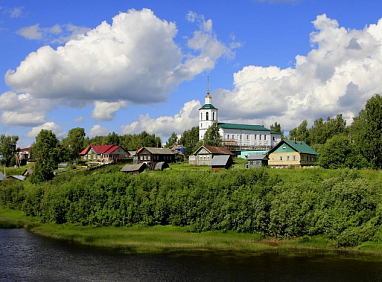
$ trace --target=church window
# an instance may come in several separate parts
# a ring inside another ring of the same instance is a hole
[[[240,135],[240,140],[242,140],[242,135]]]
[[[264,135],[264,140],[266,140],[266,137],[268,136]]]
[[[249,135],[247,133],[247,140],[249,140]]]
[[[259,140],[261,140],[261,135],[259,135]]]
[[[230,135],[228,133],[227,138],[228,140]]]
[[[213,112],[212,115],[212,120],[215,120],[215,112]]]
[[[206,115],[206,119],[208,122],[209,118],[209,113],[207,111]]]
[[[201,120],[203,120],[203,113],[201,113]]]

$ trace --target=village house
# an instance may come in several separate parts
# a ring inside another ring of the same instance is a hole
[[[211,162],[211,169],[215,171],[217,170],[228,169],[233,165],[233,160],[232,155],[218,155],[214,156]]]
[[[120,160],[126,160],[128,156],[128,152],[120,146],[118,145],[89,145],[89,146],[85,148],[81,153],[80,151],[80,155],[83,160],[91,161],[104,162],[116,162]]]
[[[143,148],[138,149],[134,158],[134,163],[142,163],[159,162],[174,163],[175,161],[175,155],[170,149],[166,148],[145,147],[141,147]]]
[[[255,168],[265,166],[269,165],[268,164],[268,156],[265,154],[249,154],[246,159],[247,159],[247,162],[246,167],[249,168]]]
[[[231,156],[231,159],[234,155],[234,154],[226,148],[222,147],[210,146],[204,145],[200,147],[192,154],[194,155],[189,156],[189,164],[192,165],[196,165],[200,166],[202,165],[211,166],[211,162],[214,157],[220,155],[226,155]]]
[[[281,167],[296,166],[300,167],[307,166],[312,166],[316,165],[318,153],[309,146],[303,141],[290,140],[284,139],[276,146],[268,152],[268,159],[269,157],[268,165],[274,167]]]

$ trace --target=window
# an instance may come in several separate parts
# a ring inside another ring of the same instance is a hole
[[[284,160],[283,159],[282,155],[281,157],[280,155],[280,161]]]
[[[202,128],[203,127],[201,122],[200,127]]]
[[[215,112],[213,112],[212,115],[212,120],[215,120]]]
[[[261,140],[261,135],[259,135],[259,140]]]
[[[199,119],[203,120],[203,113],[201,113],[201,118]]]
[[[228,140],[230,135],[228,133],[227,138]]]
[[[297,156],[293,155],[293,161],[296,161],[296,157]]]
[[[206,112],[206,119],[208,122],[209,118],[209,114],[210,113]]]
[[[287,156],[287,161],[291,160],[290,159],[290,156]]]
[[[249,135],[247,135],[247,140],[249,140]]]
[[[268,140],[265,138],[268,136],[264,135],[264,140]]]
[[[242,140],[242,135],[240,135],[240,140]]]

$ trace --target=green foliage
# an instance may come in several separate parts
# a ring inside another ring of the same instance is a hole
[[[16,152],[16,145],[19,138],[18,136],[7,136],[3,134],[0,137],[0,152],[3,156],[2,161],[1,159],[1,164],[7,166],[11,166],[15,163],[15,159],[14,159]],[[13,163],[11,163],[11,162],[13,158]]]
[[[336,135],[327,141],[322,147],[320,151],[319,165],[325,168],[335,169],[340,168],[351,168],[355,167],[360,164],[356,161],[356,157],[349,137],[344,135]]]
[[[221,146],[222,144],[222,139],[219,132],[219,128],[217,123],[215,121],[207,130],[204,136],[203,142],[204,140],[204,145],[217,146]]]
[[[279,124],[276,122],[272,125],[270,125],[270,130],[276,132],[280,134],[283,139],[284,135],[282,128],[281,130],[281,124]]]
[[[67,153],[67,158],[70,160],[74,160],[78,158],[79,158],[79,154],[85,147],[85,130],[86,129],[77,127],[70,130],[69,131],[67,138],[63,139],[63,146],[64,146]]]
[[[166,147],[169,147],[173,145],[178,143],[178,138],[176,133],[174,132],[173,131],[167,142]]]
[[[33,157],[37,160],[34,168],[34,172],[31,177],[32,183],[40,183],[52,179],[53,175],[53,170],[57,169],[57,165],[60,161],[61,155],[61,149],[59,146],[59,142],[54,133],[50,130],[41,130],[36,138],[36,142],[33,147]]]

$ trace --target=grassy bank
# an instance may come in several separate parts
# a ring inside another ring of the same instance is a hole
[[[307,236],[286,240],[277,240],[273,238],[265,238],[258,234],[212,231],[197,233],[191,232],[185,227],[161,226],[146,227],[142,226],[124,227],[101,227],[81,226],[70,224],[41,224],[34,218],[25,216],[22,212],[8,209],[0,208],[0,228],[25,228],[34,233],[44,236],[90,246],[110,248],[126,253],[153,253],[188,252],[220,252],[243,256],[274,252],[286,255],[298,255],[310,253],[336,254],[341,253],[348,257],[363,259],[370,257],[382,259],[382,246],[368,241],[359,247],[347,248],[336,248],[334,243],[326,236],[321,235],[315,236]]]

